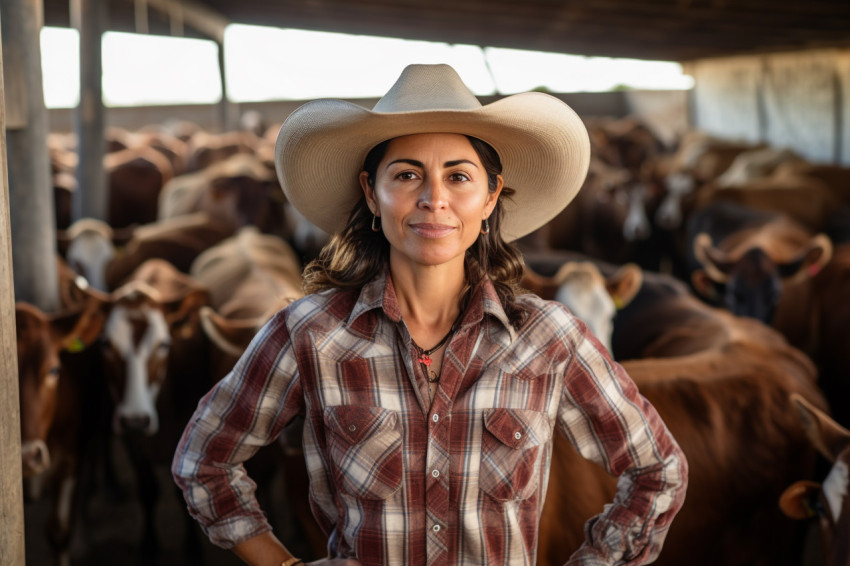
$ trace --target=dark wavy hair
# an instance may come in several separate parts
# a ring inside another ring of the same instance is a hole
[[[344,228],[330,240],[315,259],[304,269],[304,289],[308,294],[331,288],[346,289],[358,289],[376,277],[387,265],[389,254],[389,244],[381,231],[375,232],[371,229],[372,215],[364,195],[354,207]],[[471,289],[488,276],[513,327],[520,328],[528,314],[516,304],[515,298],[520,289],[523,266],[521,255],[517,248],[502,238],[500,229],[504,212],[503,199],[510,198],[516,191],[504,186],[488,221],[490,226],[489,233],[480,235],[466,252],[464,261],[466,282],[460,307],[464,310],[469,299]],[[467,136],[487,172],[489,192],[495,192],[497,188],[497,177],[502,171],[501,159],[493,147],[478,138]],[[378,166],[385,155],[391,140],[386,140],[370,150],[364,162],[363,170],[367,172],[369,184],[374,184]]]

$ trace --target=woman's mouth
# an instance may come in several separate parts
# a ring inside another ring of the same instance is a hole
[[[409,225],[412,231],[421,237],[431,239],[442,238],[455,230],[454,226],[434,223],[417,223]]]

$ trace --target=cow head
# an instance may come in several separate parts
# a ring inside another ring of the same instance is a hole
[[[610,352],[614,318],[618,310],[623,308],[637,293],[642,283],[642,273],[639,267],[633,264],[628,264],[620,268],[606,279],[592,262],[572,261],[564,264],[552,278],[545,278],[526,268],[523,276],[522,285],[545,299],[555,300],[567,306],[576,317],[585,322],[593,333]]]
[[[172,289],[161,288],[163,275],[151,273],[151,268],[163,269],[164,262],[153,260],[142,265],[131,280],[113,293],[112,299],[113,305],[103,332],[105,372],[110,391],[116,405],[112,427],[117,433],[134,432],[152,435],[159,431],[159,416],[156,409],[156,402],[166,376],[173,342],[181,343],[197,333],[198,309],[208,302],[208,294],[204,289],[187,285]],[[175,275],[176,269],[165,267],[165,278]]]
[[[699,294],[717,304],[721,305],[737,315],[752,317],[767,323],[771,322],[785,283],[817,274],[832,256],[832,245],[827,236],[821,234],[813,237],[792,260],[781,262],[775,261],[763,248],[757,245],[735,254],[728,253],[714,246],[708,233],[700,233],[694,240],[694,256],[701,266],[692,273],[692,284]]]
[[[816,449],[832,463],[833,467],[821,485],[810,481],[797,482],[787,489],[780,498],[780,507],[787,516],[796,519],[818,518],[821,528],[826,566],[847,566],[850,562],[850,539],[847,535],[850,530],[850,430],[845,429],[816,407],[797,394],[792,394],[792,399],[802,421],[806,434]]]
[[[16,324],[22,447],[22,464],[24,477],[37,476],[50,467],[50,456],[47,445],[48,434],[52,426],[58,402],[61,369],[59,356],[62,351],[80,351],[91,345],[100,333],[104,322],[100,302],[93,301],[79,307],[48,316],[33,305],[20,302],[16,304]]]

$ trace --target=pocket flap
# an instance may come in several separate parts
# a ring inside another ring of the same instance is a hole
[[[501,442],[512,449],[520,449],[527,445],[532,446],[541,444],[548,440],[549,435],[548,418],[545,414],[540,412],[520,409],[498,408],[494,408],[484,411],[484,427]]]
[[[346,440],[349,445],[357,444],[368,438],[385,423],[395,426],[395,422],[386,422],[398,418],[395,413],[379,407],[341,405],[324,408],[324,422],[331,431]]]

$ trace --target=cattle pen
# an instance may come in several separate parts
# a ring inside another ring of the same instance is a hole
[[[850,384],[845,372],[850,321],[830,302],[850,280],[850,19],[850,3],[827,0],[807,2],[752,0],[746,3],[612,0],[580,7],[572,3],[453,0],[403,2],[326,0],[282,3],[259,0],[0,0],[2,31],[0,110],[3,191],[0,200],[0,443],[0,566],[49,563],[56,557],[43,530],[52,512],[48,496],[32,503],[22,472],[21,332],[16,331],[16,300],[34,304],[50,321],[67,312],[68,302],[88,317],[95,300],[73,285],[53,258],[67,259],[69,225],[85,217],[109,223],[114,155],[109,144],[137,151],[144,133],[181,121],[206,136],[206,147],[196,137],[191,155],[187,139],[150,158],[128,175],[147,180],[155,212],[110,225],[112,252],[124,254],[133,238],[160,234],[161,193],[194,172],[205,184],[178,223],[206,239],[197,249],[181,248],[176,270],[187,276],[196,257],[249,225],[291,243],[299,262],[308,260],[316,243],[298,239],[298,231],[268,169],[269,144],[262,134],[245,139],[239,117],[254,112],[271,131],[303,101],[234,102],[229,100],[224,73],[224,29],[234,22],[519,49],[679,62],[695,82],[691,90],[552,93],[575,109],[595,136],[594,150],[602,165],[593,171],[582,194],[588,197],[561,216],[562,223],[526,242],[526,263],[553,277],[568,251],[589,255],[603,267],[636,263],[646,272],[674,276],[707,305],[753,319],[722,300],[753,251],[729,242],[765,242],[764,231],[750,237],[706,229],[687,241],[685,221],[737,189],[765,189],[757,196],[735,194],[736,203],[791,217],[793,229],[783,226],[782,241],[758,249],[779,275],[769,281],[788,289],[783,303],[777,293],[761,323],[805,356],[799,365],[817,372],[837,427],[848,427]],[[216,104],[106,108],[103,103],[101,36],[110,30],[211,39],[217,45],[223,97]],[[72,540],[62,542],[72,564],[145,561],[138,546],[143,521],[131,479],[136,462],[123,441],[106,433],[85,452],[100,463],[89,475],[90,499],[76,514]],[[44,104],[38,33],[44,25],[76,28],[80,34],[80,104],[74,109],[47,109]],[[293,455],[284,446],[267,475],[282,535],[310,556],[319,543],[304,502],[285,492],[285,479],[301,473],[280,463]],[[158,564],[183,564],[184,506],[169,487],[170,477],[158,453],[154,470],[162,502],[157,514],[178,526],[157,526],[163,541]],[[715,183],[739,155],[766,150],[785,150],[784,158],[757,157],[745,162],[746,178],[724,188]],[[816,542],[818,527],[810,522],[806,557],[788,566],[814,566],[827,560]],[[73,349],[106,343],[101,336],[62,342],[55,355],[66,363]],[[222,350],[203,337],[203,359],[213,366],[245,344]],[[203,540],[205,563],[217,566],[239,562]],[[198,308],[181,338],[199,338],[210,318]],[[685,175],[694,187],[710,186],[709,190],[678,195],[675,188]],[[213,142],[233,133],[240,140],[216,154]],[[660,218],[672,210],[683,218],[681,226],[667,227]],[[641,190],[611,190],[626,174]],[[623,223],[635,234],[651,230],[644,241],[629,240]],[[95,430],[111,427],[110,416],[98,415]],[[59,152],[49,139],[75,139]],[[140,215],[144,207],[128,199],[125,209]],[[639,221],[632,216],[637,201],[648,213]],[[614,322],[612,349],[624,348]],[[222,166],[218,169],[199,165],[204,158]],[[613,232],[607,221],[613,214],[620,223]],[[352,99],[369,109],[377,100]],[[773,217],[759,226],[776,231]],[[194,296],[180,295],[188,310]],[[501,95],[479,97],[485,105]],[[624,299],[612,296],[620,311]]]

